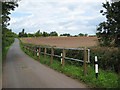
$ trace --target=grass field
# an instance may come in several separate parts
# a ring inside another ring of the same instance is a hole
[[[93,47],[98,45],[98,38],[96,37],[38,37],[36,38],[22,38],[21,40],[25,43],[33,44],[40,45],[57,46],[55,47],[73,48],[86,47]]]

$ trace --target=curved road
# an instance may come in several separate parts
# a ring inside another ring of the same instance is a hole
[[[85,86],[78,81],[70,78],[61,73],[57,72],[56,71],[49,68],[43,65],[37,61],[33,59],[27,55],[20,49],[19,44],[19,40],[17,39],[16,38],[14,43],[9,50],[7,54],[6,60],[3,66],[3,77],[2,84],[3,88],[85,88]]]

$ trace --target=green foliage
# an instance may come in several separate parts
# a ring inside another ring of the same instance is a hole
[[[84,34],[80,33],[79,36],[84,36]]]
[[[97,35],[100,39],[101,46],[118,46],[116,47],[120,46],[120,17],[119,19],[120,15],[120,1],[118,2],[111,3],[107,2],[105,3],[107,4],[103,4],[103,6],[105,9],[105,11],[101,10],[100,13],[102,13],[102,15],[106,16],[107,21],[105,21],[99,24],[98,28],[97,29],[98,32]]]
[[[84,34],[81,33],[77,35],[81,37],[82,36],[83,36],[87,37],[88,35],[89,34]]]
[[[43,32],[43,37],[48,37],[50,35],[46,32]]]
[[[13,33],[12,30],[8,29],[7,30],[7,26],[10,24],[8,23],[10,20],[9,14],[11,14],[10,11],[15,9],[15,7],[19,7],[18,6],[17,2],[1,2],[0,0],[0,3],[2,3],[2,13],[0,17],[2,17],[2,53],[4,53],[5,49],[5,47],[9,46],[14,40],[14,37],[17,37],[17,34]]]
[[[11,43],[7,43],[9,45],[5,46],[4,52],[2,53],[2,62],[4,62],[5,59],[6,58],[7,52],[13,43],[13,41]],[[10,40],[7,40],[10,41]],[[10,38],[9,38],[10,39]],[[13,39],[14,39],[14,38]]]
[[[27,36],[30,37],[35,37],[35,35],[30,33],[28,33]]]
[[[58,33],[56,31],[50,32],[49,36],[50,35],[51,36],[58,36]]]
[[[72,36],[68,33],[64,33],[66,34],[60,34],[60,36],[68,36],[66,37]]]
[[[27,32],[26,34],[24,29],[23,28],[21,33],[20,31],[18,37],[28,37]]]
[[[45,60],[43,55],[40,56],[40,60],[37,56],[34,56],[34,54],[31,50],[31,52],[29,52],[22,47],[21,43],[20,42],[20,46],[23,51],[30,56],[43,64],[45,64],[49,66],[49,67],[54,69],[58,71],[63,73],[72,78],[77,79],[81,81],[86,83],[88,86],[98,88],[118,88],[119,86],[118,81],[119,83],[119,75],[116,74],[110,71],[107,71],[107,72],[103,70],[99,69],[99,74],[98,79],[96,79],[94,69],[95,68],[89,65],[88,66],[88,72],[86,76],[83,76],[83,68],[82,66],[70,65],[69,62],[68,64],[66,59],[65,61],[65,67],[62,67],[60,62],[60,58],[59,60],[55,60],[57,59],[55,58],[54,57],[53,64],[50,64],[50,58],[48,55],[47,60],[46,58]]]
[[[34,37],[38,37],[42,36],[42,32],[41,34],[39,29],[34,35],[36,36]]]
[[[120,62],[119,59],[120,51],[117,49],[113,49],[115,48],[111,49],[113,48],[103,48],[99,49],[91,49],[90,57],[91,65],[94,65],[94,60],[95,56],[98,56],[99,69],[100,68],[104,70],[108,70],[113,71],[117,73],[120,73],[120,68],[119,70],[120,66]]]

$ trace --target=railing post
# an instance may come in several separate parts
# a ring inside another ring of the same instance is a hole
[[[38,48],[36,49],[37,53],[37,57],[39,57],[39,49]]]
[[[61,65],[62,63],[62,58],[61,59]],[[62,53],[61,52],[61,57],[62,57]]]
[[[46,58],[46,54],[47,50],[45,46],[44,57],[45,60]]]
[[[64,67],[65,63],[65,58],[64,60],[66,52],[64,48],[63,50],[62,59],[62,67]]]
[[[51,51],[51,64],[53,64],[53,60],[54,50],[52,46]]]
[[[87,71],[87,63],[86,62],[88,58],[87,59],[87,55],[86,46],[84,52],[84,57],[83,70],[83,75],[86,75]]]
[[[40,55],[41,49],[39,46],[39,58],[40,60]]]

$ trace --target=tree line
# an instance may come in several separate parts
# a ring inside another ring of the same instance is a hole
[[[26,33],[24,28],[23,30],[22,28],[22,30],[23,31],[19,32],[18,37],[45,37],[54,36],[58,36],[58,33],[55,31],[53,31],[49,33],[45,32],[46,31],[40,32],[40,30],[39,30],[35,33],[34,34],[30,33]],[[73,35],[75,36],[68,34],[70,33],[63,33],[65,34],[60,34],[60,36],[73,37],[83,37],[81,36],[87,37],[88,35],[89,34],[85,34],[81,33],[77,35]],[[89,36],[93,37],[91,36],[97,36],[95,35],[89,35]]]

